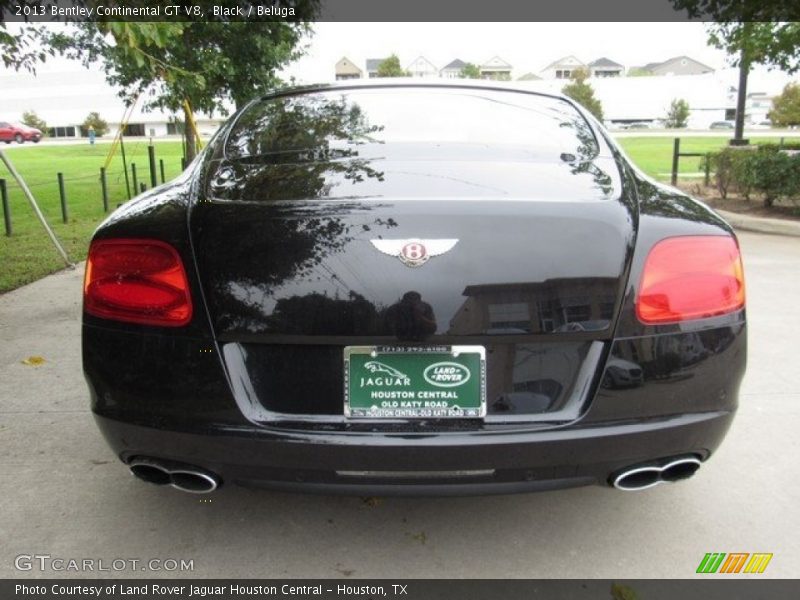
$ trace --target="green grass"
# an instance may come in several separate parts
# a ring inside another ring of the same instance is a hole
[[[77,145],[28,147],[2,146],[35,195],[44,214],[74,262],[85,259],[90,235],[104,217],[98,171],[104,163],[111,144],[90,145],[86,143]],[[4,166],[0,163],[0,178],[7,179],[14,231],[13,237],[6,237],[0,232],[0,293],[21,286],[62,268],[63,263],[22,193]],[[648,174],[658,179],[668,181],[671,168],[673,137],[623,137],[618,140],[630,157]],[[127,200],[121,159],[118,152],[107,171],[110,210]],[[180,174],[181,142],[156,142],[156,158],[164,160],[167,180]],[[146,140],[125,143],[128,162],[137,164],[138,179],[149,184],[149,172]],[[728,137],[684,137],[681,144],[682,152],[709,152],[728,144]],[[64,173],[69,210],[69,223],[62,224],[57,179],[58,171]],[[699,172],[699,158],[681,158],[679,171],[686,176]],[[778,142],[777,138],[753,138],[753,143]]]
[[[669,181],[672,167],[672,158],[674,138],[670,137],[620,137],[617,141],[633,161],[650,176],[663,181]],[[705,153],[718,150],[728,144],[730,137],[686,137],[676,136],[681,138],[680,153]],[[681,157],[679,161],[679,174],[687,175],[700,173],[701,157]],[[755,137],[750,139],[751,144],[779,143],[779,138]],[[800,137],[786,137],[793,142],[800,141]]]
[[[5,153],[28,184],[48,222],[74,262],[84,260],[92,233],[104,217],[100,179],[100,170],[112,145],[108,144],[91,145],[87,143],[76,145],[27,147],[1,146]],[[63,268],[64,264],[35,215],[25,196],[4,165],[0,161],[0,178],[6,180],[12,217],[13,235],[6,238],[4,229],[0,229],[0,292],[8,291]],[[122,161],[118,151],[107,171],[109,212],[127,199]],[[167,181],[180,173],[182,150],[180,142],[156,142],[156,160],[163,159]],[[135,163],[139,182],[145,182],[149,189],[150,184],[147,141],[126,142],[125,147],[128,163]],[[57,176],[58,171],[64,174],[69,217],[68,224],[62,222]]]

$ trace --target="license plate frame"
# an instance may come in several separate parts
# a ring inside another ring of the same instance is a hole
[[[478,419],[486,416],[486,352],[484,346],[470,345],[449,345],[445,346],[349,346],[344,348],[344,416],[349,419],[423,420],[428,419]]]

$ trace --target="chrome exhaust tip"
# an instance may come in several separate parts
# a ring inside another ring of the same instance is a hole
[[[210,493],[217,489],[219,483],[216,477],[206,473],[197,471],[179,470],[171,471],[171,483],[172,487],[185,492],[199,494]]]
[[[151,459],[135,459],[128,464],[131,474],[143,481],[157,485],[169,485],[174,488],[185,492],[198,494],[211,493],[219,487],[221,481],[216,475],[194,467],[173,465]]]
[[[672,483],[689,478],[694,475],[701,465],[701,461],[694,457],[682,457],[663,464],[644,465],[624,470],[613,479],[612,484],[615,488],[624,491],[639,491],[651,488],[664,483]]]
[[[131,474],[143,481],[157,485],[165,485],[171,483],[171,478],[169,472],[165,469],[157,465],[146,462],[132,462],[129,466]]]

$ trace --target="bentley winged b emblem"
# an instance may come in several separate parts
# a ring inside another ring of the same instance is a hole
[[[423,265],[431,258],[442,254],[452,249],[457,243],[459,239],[413,239],[374,239],[370,240],[374,247],[385,254],[396,257],[408,267],[418,267]]]

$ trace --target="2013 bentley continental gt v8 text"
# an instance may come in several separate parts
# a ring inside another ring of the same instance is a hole
[[[513,492],[599,483],[630,491],[690,477],[720,444],[733,418],[746,357],[743,271],[737,241],[730,227],[707,207],[640,174],[593,118],[568,99],[488,83],[428,84],[404,81],[310,87],[282,91],[254,101],[225,124],[183,176],[122,206],[98,228],[89,251],[84,288],[83,359],[96,421],[114,451],[139,479],[194,492],[209,492],[223,483],[357,494],[460,494]]]

